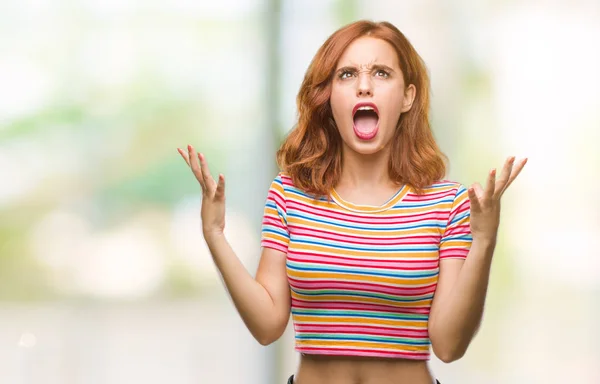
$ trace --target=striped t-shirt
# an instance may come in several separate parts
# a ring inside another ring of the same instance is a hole
[[[292,301],[292,316],[295,331],[296,349],[299,353],[401,358],[427,360],[430,356],[430,342],[428,334],[428,317],[437,282],[440,258],[466,258],[472,239],[470,229],[470,207],[466,188],[457,182],[441,181],[427,188],[419,195],[405,185],[386,203],[378,207],[353,204],[344,200],[333,190],[330,199],[312,197],[294,186],[290,177],[280,172],[271,185],[265,206],[262,230],[262,246],[277,249],[287,254],[286,266]]]

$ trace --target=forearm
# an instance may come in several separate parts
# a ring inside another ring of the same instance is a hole
[[[435,316],[436,322],[432,326],[432,332],[437,338],[431,341],[443,357],[442,359],[452,361],[462,357],[476,332],[481,322],[488,285],[493,254],[495,246],[495,240],[474,240],[469,253],[461,269],[457,279],[452,289],[448,291],[447,297],[437,298],[441,305],[437,307],[437,313],[430,315]]]
[[[254,337],[262,344],[267,344],[279,337],[272,334],[277,331],[277,312],[275,303],[268,290],[251,275],[236,255],[223,234],[204,236],[216,266],[221,276],[227,291],[246,326]]]

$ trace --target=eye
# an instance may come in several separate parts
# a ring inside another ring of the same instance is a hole
[[[376,76],[379,77],[385,78],[389,77],[389,73],[386,71],[382,69],[380,69],[376,71]]]
[[[353,76],[353,72],[349,70],[344,70],[339,74],[339,78],[341,79],[345,79],[349,78]]]

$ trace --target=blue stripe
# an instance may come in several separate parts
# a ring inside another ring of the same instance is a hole
[[[410,279],[413,278],[432,277],[438,275],[437,271],[433,273],[418,273],[407,275],[409,274],[387,273],[369,271],[365,271],[366,268],[358,269],[352,267],[348,267],[348,269],[338,268],[325,268],[305,267],[301,267],[288,262],[288,267],[291,269],[301,271],[328,272],[341,273],[359,275],[381,276],[385,277],[402,278]]]
[[[302,334],[298,334],[295,338],[302,340],[326,340],[339,341],[337,340],[346,341],[369,341],[381,343],[399,344],[414,345],[424,345],[422,346],[430,345],[430,341],[426,340],[425,341],[395,340],[390,336],[391,339],[384,339],[375,337],[365,336],[344,336],[334,337],[334,335],[328,336],[317,336],[313,335],[309,336]]]
[[[309,292],[297,289],[292,287],[291,290],[296,293],[301,295],[308,296],[336,296],[359,297],[373,298],[403,303],[416,302],[426,300],[433,298],[433,294],[424,295],[423,297],[403,298],[396,296],[390,295],[384,296],[384,294],[380,295],[367,293],[350,292],[342,291],[333,291],[331,290],[323,292]]]
[[[344,225],[339,222],[332,219],[325,220],[308,217],[306,213],[302,213],[298,214],[293,210],[288,210],[288,217],[294,217],[323,224],[327,224],[344,228],[356,229],[366,231],[393,231],[414,229],[423,228],[434,228],[443,229],[445,226],[441,224],[432,224],[434,223],[418,225],[405,226],[398,224],[394,224],[394,227],[387,228],[385,227],[378,227],[370,225],[366,228],[362,226]]]
[[[299,237],[294,237],[294,243],[306,244],[313,245],[319,245],[334,248],[347,250],[362,251],[372,251],[374,254],[379,253],[397,253],[420,252],[433,252],[438,251],[438,246],[432,246],[428,248],[419,247],[421,248],[409,248],[411,249],[399,248],[385,249],[379,246],[377,247],[364,248],[347,246],[339,245],[334,245],[333,243],[316,241],[305,240]]]
[[[386,319],[398,320],[415,321],[428,321],[428,316],[426,315],[422,317],[414,317],[400,316],[389,314],[372,314],[356,313],[348,311],[339,311],[324,313],[305,312],[297,309],[293,309],[291,314],[319,317],[357,317],[370,318],[379,319],[377,318]]]
[[[262,230],[263,233],[270,233],[274,234],[281,235],[289,239],[289,235],[287,232],[279,230],[269,228],[276,228],[278,227],[264,226]]]
[[[452,196],[450,199],[446,198],[427,203],[419,204],[413,204],[410,202],[403,202],[401,201],[398,205],[393,207],[415,208],[429,207],[445,203],[452,203],[454,200]]]

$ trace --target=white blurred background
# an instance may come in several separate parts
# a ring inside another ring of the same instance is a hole
[[[361,18],[391,21],[405,33],[425,60],[431,72],[434,132],[452,164],[448,177],[466,184],[484,180],[487,170],[500,166],[508,155],[529,156],[529,164],[504,198],[501,237],[495,260],[483,327],[464,359],[447,366],[434,359],[431,365],[442,383],[600,383],[600,156],[596,148],[600,140],[600,4],[599,0],[537,1],[245,0],[198,1],[80,0],[0,0],[0,384],[283,383],[296,367],[292,331],[268,349],[257,344],[247,332],[222,287],[199,231],[199,187],[175,150],[190,143],[206,153],[214,173],[223,172],[227,177],[228,237],[246,265],[254,272],[258,261],[261,214],[268,187],[277,171],[273,153],[295,120],[295,96],[307,66],[321,43],[338,27]]]

